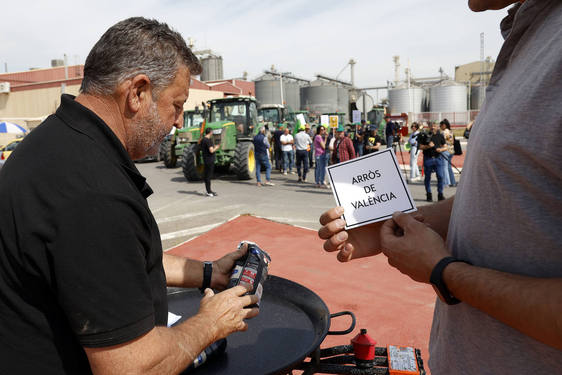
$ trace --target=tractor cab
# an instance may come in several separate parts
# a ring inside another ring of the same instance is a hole
[[[286,122],[286,116],[287,110],[283,105],[275,104],[266,104],[259,107],[258,113],[260,124],[263,124],[268,131],[273,131],[277,128],[278,124]]]
[[[227,97],[229,98],[216,99],[209,101],[210,105],[210,114],[209,123],[223,122],[233,122],[235,126],[237,138],[253,137],[253,136],[257,130],[258,120],[258,113],[256,103],[254,98],[246,97]]]
[[[200,127],[206,118],[207,114],[206,110],[201,111],[198,107],[195,108],[197,109],[193,110],[184,111],[184,123],[183,127],[185,128],[196,127]]]

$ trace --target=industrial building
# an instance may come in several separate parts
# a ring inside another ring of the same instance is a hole
[[[400,78],[400,56],[394,56],[395,72],[394,81],[388,81],[385,86],[360,88],[355,85],[353,68],[356,63],[352,58],[347,65],[351,68],[351,82],[318,74],[315,81],[297,77],[293,73],[276,71],[273,66],[262,75],[255,79],[256,98],[261,105],[281,104],[292,110],[307,110],[313,114],[332,113],[336,112],[345,113],[347,119],[351,122],[351,112],[362,107],[361,99],[368,96],[370,104],[377,104],[366,92],[370,90],[382,90],[387,94],[387,98],[383,100],[388,112],[393,115],[407,114],[409,121],[438,121],[447,117],[453,125],[463,126],[475,118],[485,97],[485,92],[494,64],[491,58],[462,65],[455,66],[455,80],[451,79],[440,67],[438,76],[430,77],[413,77],[410,68],[405,69],[405,78]]]

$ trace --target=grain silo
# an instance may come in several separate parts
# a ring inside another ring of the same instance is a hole
[[[262,105],[267,104],[282,104],[281,93],[281,87],[279,79],[273,79],[273,77],[261,77],[263,78],[254,81],[255,85],[255,93],[257,101]]]
[[[342,87],[338,87],[337,92],[337,112],[342,112],[347,114],[349,111],[349,89]]]
[[[463,112],[467,111],[467,88],[464,84],[460,84],[453,81],[443,81],[440,83],[431,87],[430,88],[430,112]]]
[[[295,77],[291,75],[283,77],[281,82],[279,73],[266,71],[266,73],[254,81],[256,98],[260,104],[282,104],[291,110],[295,111],[300,109],[300,89],[303,83],[307,83],[309,81]]]
[[[202,81],[214,81],[223,79],[223,61],[221,56],[211,55],[206,56],[200,59],[201,63],[203,69],[200,77]]]
[[[485,97],[486,86],[476,85],[475,85],[471,87],[470,94],[471,92],[470,101],[470,109],[473,110],[478,110],[481,108],[484,101]]]
[[[285,79],[283,83],[284,93],[284,99],[285,103],[284,105],[290,109],[295,111],[300,110],[300,101],[301,103],[300,95],[300,91],[301,85],[297,82],[291,81],[289,80],[285,81]]]
[[[393,114],[408,113],[417,113],[424,112],[424,108],[426,100],[426,92],[423,88],[417,87],[412,87],[408,88],[405,86],[399,87],[388,90],[389,103],[390,107],[390,112]]]
[[[339,107],[338,94],[338,87],[327,84],[323,84],[318,81],[314,81],[310,86],[305,86],[301,88],[301,108],[319,114],[336,112],[343,109]]]

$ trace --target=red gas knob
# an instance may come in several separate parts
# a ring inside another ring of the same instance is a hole
[[[356,360],[363,361],[374,361],[375,355],[375,349],[376,341],[371,338],[367,333],[367,329],[361,329],[359,334],[352,339],[351,342],[353,347]]]

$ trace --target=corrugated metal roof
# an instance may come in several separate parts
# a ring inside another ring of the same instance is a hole
[[[56,67],[54,68],[38,69],[21,72],[7,73],[0,74],[0,82],[10,82],[11,87],[16,87],[19,85],[35,83],[65,80],[65,67]],[[83,76],[84,65],[74,65],[72,66],[68,66],[68,79],[75,79]]]

